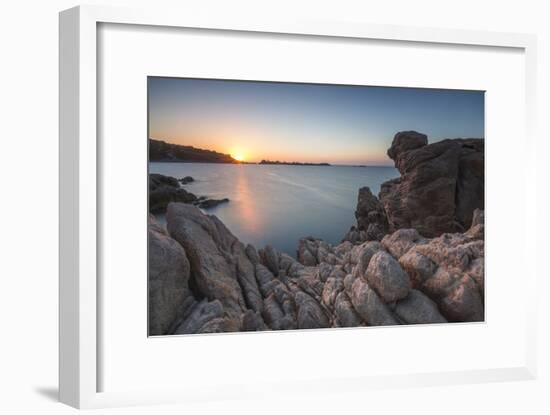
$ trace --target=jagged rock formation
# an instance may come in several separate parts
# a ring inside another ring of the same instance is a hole
[[[180,318],[183,311],[181,307],[191,295],[189,287],[190,265],[183,247],[168,235],[167,231],[156,223],[154,217],[150,214],[148,227],[149,259],[149,332],[154,333],[165,333],[169,331],[173,322]]]
[[[170,202],[167,211],[167,233],[151,220],[149,225],[150,239],[150,263],[154,265],[150,272],[150,315],[149,334],[181,334],[260,330],[309,329],[313,328],[432,323],[451,321],[479,321],[484,319],[483,292],[483,215],[478,211],[474,216],[474,225],[464,234],[444,234],[437,238],[426,239],[413,229],[403,229],[385,236],[381,242],[371,241],[357,245],[346,241],[334,247],[322,241],[309,238],[300,239],[297,260],[268,246],[257,251],[252,245],[245,246],[214,216],[204,214],[194,205]],[[178,287],[175,295],[167,295],[171,287]]]
[[[363,187],[359,189],[357,207],[356,206],[355,216],[357,220],[357,227],[353,226],[343,239],[354,243],[375,240],[381,240],[388,231],[388,224],[385,211],[383,206],[376,196],[373,195],[369,187]]]
[[[156,213],[164,212],[170,202],[192,203],[197,201],[197,197],[193,194],[180,187],[180,185],[177,179],[172,177],[159,174],[149,174],[149,212]]]
[[[484,317],[484,232],[483,215],[481,211],[475,210],[476,223],[465,233],[445,233],[436,238],[430,239],[423,238],[415,229],[403,229],[385,237],[382,241],[382,245],[398,260],[401,267],[408,274],[413,288],[419,290],[436,303],[441,313],[448,321],[482,321]]]
[[[413,131],[405,131],[396,134],[387,155],[393,159],[401,177],[383,183],[378,198],[372,194],[368,187],[360,188],[356,212],[357,226],[353,226],[343,239],[355,243],[373,240],[381,240],[385,234],[401,229],[413,228],[425,237],[434,237],[446,232],[463,232],[472,225],[473,213],[476,209],[484,209],[484,145],[482,139],[451,139],[429,144],[426,135]]]
[[[484,143],[482,139],[449,139],[427,145],[427,136],[413,131],[404,131],[396,134],[387,155],[394,160],[396,168],[400,171],[401,177],[382,184],[379,197],[387,216],[390,231],[406,228],[415,228],[422,235],[429,237],[438,236],[445,232],[463,232],[471,226],[474,209],[484,209]]]
[[[220,199],[208,199],[204,196],[198,197],[192,193],[182,188],[180,184],[187,184],[194,181],[193,177],[188,176],[179,180],[173,177],[151,173],[149,176],[149,211],[152,213],[164,213],[169,203],[174,202],[179,202],[183,203],[194,204],[204,209],[210,209],[220,204],[229,202],[228,198]]]

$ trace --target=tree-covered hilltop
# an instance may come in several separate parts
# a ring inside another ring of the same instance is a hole
[[[164,141],[149,138],[149,161],[158,162],[191,162],[214,163],[226,163],[237,164],[240,163],[228,154],[219,153],[211,150],[200,149],[194,147],[168,143]]]

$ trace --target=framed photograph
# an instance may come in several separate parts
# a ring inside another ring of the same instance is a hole
[[[528,257],[536,238],[534,168],[529,162],[537,151],[533,128],[535,38],[525,35],[315,21],[291,22],[175,15],[161,10],[146,11],[81,6],[60,13],[60,397],[64,403],[83,408],[265,396],[358,391],[374,386],[436,384],[531,379],[535,374],[534,326],[536,269]],[[524,193],[511,202],[510,189]]]

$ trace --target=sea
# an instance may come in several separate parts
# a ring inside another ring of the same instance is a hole
[[[258,249],[270,244],[278,250],[295,257],[299,239],[308,236],[322,239],[333,245],[338,245],[351,226],[356,222],[354,214],[359,187],[368,186],[376,196],[383,182],[399,176],[398,170],[393,167],[363,166],[312,166],[233,164],[189,163],[150,162],[149,173],[158,173],[178,178],[192,176],[195,181],[182,187],[198,196],[218,199],[229,198],[229,202],[208,210],[208,214],[215,215],[245,244],[250,243]],[[164,215],[158,215],[159,222],[165,223]]]

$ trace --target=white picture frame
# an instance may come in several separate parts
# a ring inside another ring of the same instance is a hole
[[[88,408],[157,403],[197,401],[252,396],[263,393],[262,385],[228,386],[223,389],[214,386],[209,390],[193,391],[174,388],[132,391],[98,392],[98,370],[101,360],[98,356],[98,258],[98,178],[100,165],[97,144],[98,24],[116,24],[232,31],[248,33],[293,34],[327,39],[331,37],[441,44],[449,47],[470,46],[511,48],[521,51],[525,60],[525,143],[527,155],[533,158],[536,151],[536,139],[533,131],[536,82],[536,39],[533,35],[438,29],[309,20],[300,22],[263,20],[243,18],[174,14],[164,9],[138,10],[93,6],[79,6],[60,13],[60,343],[59,400],[74,407]],[[536,298],[526,298],[525,355],[521,363],[512,366],[463,371],[401,374],[312,380],[288,380],[285,385],[271,384],[271,394],[318,393],[345,391],[360,391],[369,387],[429,384],[445,384],[530,379],[536,376],[535,329]],[[526,170],[525,191],[532,200],[536,199],[532,168]],[[536,232],[534,206],[530,216],[527,205],[525,232]],[[534,284],[537,269],[526,264],[525,283]]]

